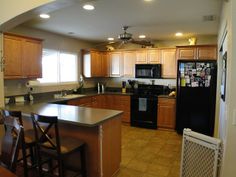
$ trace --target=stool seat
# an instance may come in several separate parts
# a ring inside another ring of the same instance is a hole
[[[34,130],[32,129],[27,129],[29,130],[25,130],[24,133],[24,139],[26,144],[34,144],[35,143],[35,139]]]
[[[60,139],[60,144],[61,142],[60,148],[61,154],[64,155],[66,154],[75,152],[79,148],[85,144],[83,141],[73,138],[69,137],[64,137]],[[51,155],[56,154],[54,149],[52,153],[52,151],[49,150],[53,148],[51,144],[48,141],[44,143],[43,142],[42,147],[45,147],[47,149],[46,152],[50,153]],[[53,137],[52,142],[56,143],[56,139],[54,138]],[[43,150],[45,151],[45,149]]]

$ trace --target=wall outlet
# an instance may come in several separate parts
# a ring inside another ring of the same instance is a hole
[[[236,109],[234,109],[233,112],[233,123],[232,123],[235,127],[236,125]]]

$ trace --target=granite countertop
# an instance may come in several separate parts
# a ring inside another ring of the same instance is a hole
[[[53,116],[57,116],[60,122],[63,122],[78,125],[86,126],[91,127],[96,126],[102,123],[107,120],[123,113],[122,111],[118,111],[105,109],[90,108],[84,107],[75,106],[67,105],[52,104],[46,103],[38,103],[34,104],[30,103],[25,103],[21,104],[16,104],[6,105],[5,108],[11,110],[21,110],[23,115],[26,116],[30,116],[31,112],[42,115]]]

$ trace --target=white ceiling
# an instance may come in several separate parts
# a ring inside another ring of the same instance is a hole
[[[25,23],[24,25],[36,28],[61,34],[68,35],[68,32],[73,32],[74,34],[69,36],[81,39],[93,41],[106,41],[107,37],[112,37],[116,38],[122,32],[122,26],[127,25],[131,27],[127,31],[133,34],[133,38],[137,39],[139,34],[144,34],[149,38],[153,40],[162,40],[175,39],[174,32],[182,32],[186,35],[182,38],[194,37],[205,35],[217,35],[221,8],[221,0],[154,0],[151,2],[146,2],[143,0],[99,0],[91,1],[95,6],[95,11],[87,11],[82,8],[83,4],[81,0],[72,6],[61,9],[50,13],[51,18],[47,20],[37,17]],[[204,21],[202,17],[207,15],[215,15],[215,21]]]

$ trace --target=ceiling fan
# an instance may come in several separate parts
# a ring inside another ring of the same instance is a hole
[[[148,46],[153,47],[154,45],[154,44],[150,42],[152,41],[144,40],[138,41],[133,39],[132,36],[132,34],[127,32],[127,29],[130,27],[128,26],[124,26],[121,28],[125,31],[118,36],[118,37],[122,42],[122,44],[131,43],[138,44],[143,46],[146,47]]]
[[[106,50],[111,51],[116,49],[120,49],[122,46],[123,45],[129,43],[137,44],[142,46],[142,48],[148,47],[152,47],[155,45],[148,40],[143,40],[137,41],[139,40],[135,40],[132,38],[132,34],[127,32],[127,28],[128,30],[129,26],[123,26],[122,29],[123,29],[123,33],[119,34],[118,37],[119,41],[114,42],[112,41],[104,43],[101,43],[95,46],[95,47],[99,47],[103,46],[106,47]]]

